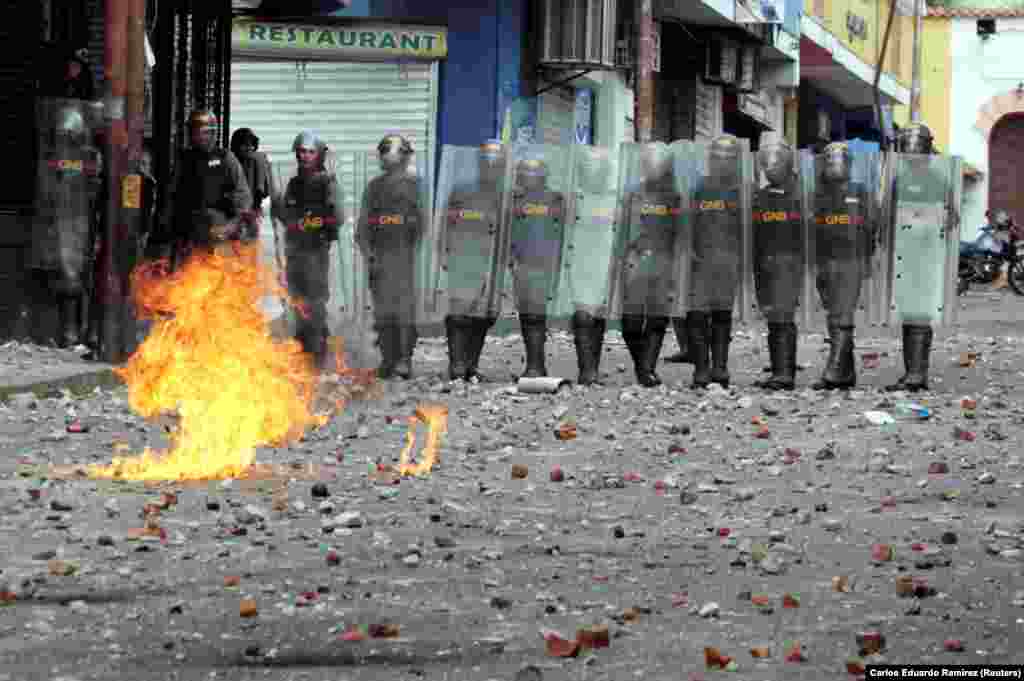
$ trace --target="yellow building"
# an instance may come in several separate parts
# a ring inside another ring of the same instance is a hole
[[[890,0],[804,0],[804,15],[801,20],[800,69],[800,86],[797,105],[798,111],[794,142],[801,148],[818,146],[832,140],[858,138],[877,141],[881,138],[875,115],[874,82],[890,7]],[[901,0],[898,5],[879,84],[881,103],[895,124],[906,122],[911,93],[913,10],[912,0]]]

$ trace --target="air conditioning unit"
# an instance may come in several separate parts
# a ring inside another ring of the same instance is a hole
[[[617,0],[539,0],[539,6],[540,65],[549,67],[614,70],[617,64],[616,48]]]

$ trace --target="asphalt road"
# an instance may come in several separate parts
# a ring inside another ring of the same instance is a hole
[[[143,505],[160,499],[161,489],[129,484],[42,479],[49,464],[105,463],[119,449],[161,445],[161,428],[130,413],[124,389],[48,399],[15,398],[0,411],[0,601],[0,680],[299,679],[318,680],[423,679],[458,681],[513,679],[527,665],[536,665],[544,680],[710,679],[723,672],[705,666],[706,646],[734,658],[736,680],[844,679],[860,634],[880,632],[885,642],[881,656],[861,659],[897,663],[1022,663],[1024,638],[1022,450],[1024,304],[1010,294],[973,293],[964,299],[960,327],[937,341],[932,392],[912,398],[930,411],[927,420],[906,412],[906,396],[883,394],[878,387],[898,376],[896,339],[862,334],[857,354],[879,353],[879,368],[861,369],[861,387],[848,393],[816,393],[802,388],[816,377],[826,350],[819,335],[803,339],[798,391],[774,396],[750,388],[766,360],[759,332],[738,331],[733,351],[733,390],[689,391],[690,367],[667,365],[660,372],[667,385],[650,391],[637,387],[620,337],[610,333],[603,362],[606,386],[551,395],[518,395],[509,382],[523,362],[517,337],[492,339],[481,367],[495,381],[469,387],[439,380],[446,363],[441,339],[422,340],[415,359],[420,380],[386,383],[381,399],[356,404],[292,448],[260,451],[264,463],[321,463],[330,498],[313,498],[310,480],[281,484],[232,482],[172,486],[178,501],[160,514],[166,539],[133,539]],[[451,417],[439,467],[427,478],[393,484],[370,475],[375,463],[395,461],[405,439],[405,418],[423,401],[446,404]],[[608,625],[610,645],[566,659],[548,654],[542,635],[551,630],[573,640],[579,628]],[[549,345],[551,371],[575,378],[571,339],[556,333]],[[398,626],[397,637],[341,640],[353,626],[375,635],[385,623]],[[553,432],[570,417],[577,425],[577,438],[558,441]],[[895,417],[887,426],[870,422],[872,410]],[[960,354],[978,352],[976,367],[960,367]],[[256,616],[239,616],[246,598],[256,600]],[[961,407],[962,396],[978,401],[973,419]],[[67,422],[85,423],[88,433],[68,433]],[[516,463],[529,468],[524,480],[511,476]],[[798,642],[802,662],[784,659]],[[564,482],[550,480],[555,465],[564,472]],[[901,575],[918,580],[898,587]]]

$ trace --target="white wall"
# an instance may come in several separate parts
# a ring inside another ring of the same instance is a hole
[[[1021,62],[1024,54],[1024,19],[1009,19],[1001,18],[997,21],[997,34],[985,42],[976,35],[976,19],[954,19],[951,40],[952,62],[952,77],[950,103],[950,154],[959,155],[986,174],[980,182],[965,182],[962,209],[962,239],[973,239],[984,220],[984,213],[987,208],[988,186],[988,139],[975,126],[981,108],[993,97],[1013,89],[1024,79],[1024,66]]]

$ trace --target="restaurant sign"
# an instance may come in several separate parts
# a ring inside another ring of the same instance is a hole
[[[241,16],[233,21],[232,47],[235,52],[247,55],[275,57],[300,57],[310,59],[392,59],[396,58],[427,59],[439,59],[447,56],[447,29],[440,27],[408,27],[369,25],[333,25],[295,24],[263,21]]]

